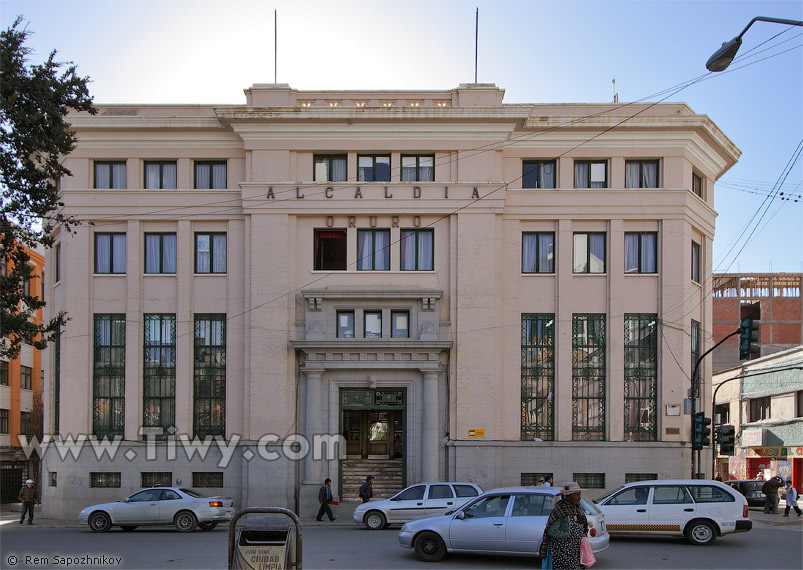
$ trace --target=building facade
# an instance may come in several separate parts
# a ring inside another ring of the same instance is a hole
[[[738,161],[739,149],[707,118],[680,104],[503,105],[503,91],[492,84],[468,84],[444,91],[312,92],[271,84],[247,88],[245,106],[101,106],[98,116],[72,115],[80,142],[65,162],[74,176],[61,182],[65,213],[94,223],[56,234],[59,273],[47,283],[50,307],[70,313],[57,364],[51,354],[47,379],[51,392],[60,391],[58,441],[45,451],[44,471],[58,474],[43,508],[70,513],[91,499],[117,498],[142,485],[172,482],[234,496],[240,506],[279,505],[310,513],[317,508],[317,489],[326,476],[341,499],[356,499],[356,486],[371,472],[378,497],[420,480],[471,480],[485,488],[529,482],[542,473],[603,490],[637,478],[689,476],[689,419],[684,409],[694,358],[704,350],[712,327],[710,293],[714,181]],[[710,367],[701,367],[701,402],[710,401]],[[82,435],[88,439],[79,454],[57,453]],[[58,413],[49,398],[49,418]]]
[[[28,462],[18,435],[30,436],[33,431],[35,393],[41,393],[43,373],[42,362],[42,351],[29,344],[22,344],[19,355],[13,360],[0,359],[0,502],[4,503],[17,502],[18,494],[25,480],[30,477],[38,481],[39,477],[37,473],[28,473]],[[31,278],[25,286],[33,292],[43,293],[44,257],[40,252],[25,248],[32,270]],[[41,325],[44,311],[37,310],[33,318],[34,322]],[[6,258],[0,255],[0,273],[6,274]]]

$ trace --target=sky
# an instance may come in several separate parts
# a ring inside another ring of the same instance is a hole
[[[803,20],[803,2],[639,0],[621,1],[467,1],[461,0],[395,1],[145,0],[0,0],[0,28],[7,29],[19,14],[26,19],[33,62],[41,62],[55,48],[61,61],[74,61],[80,75],[91,77],[90,90],[96,104],[122,103],[245,104],[244,89],[256,83],[287,83],[294,89],[450,89],[475,80],[475,11],[480,12],[477,39],[477,82],[494,83],[505,91],[504,103],[591,103],[612,101],[613,78],[620,102],[645,101],[686,102],[696,113],[708,115],[743,153],[738,163],[716,183],[714,208],[718,211],[713,264],[714,272],[803,272],[803,27],[756,21],[744,35],[739,55],[727,72],[712,74],[705,69],[706,60],[723,43],[738,35],[755,16]],[[277,15],[278,34],[274,35],[274,10]]]

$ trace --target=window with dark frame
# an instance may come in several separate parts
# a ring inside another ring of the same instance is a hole
[[[574,187],[579,189],[582,188],[607,188],[607,161],[576,161],[574,163]]]
[[[400,181],[416,181],[423,182],[434,181],[434,155],[401,155],[401,172]]]
[[[52,487],[57,487],[57,482],[58,478],[57,477],[58,473],[56,472],[48,472],[49,478],[49,486]]]
[[[606,234],[603,232],[599,233],[574,233],[574,265],[573,272],[579,274],[602,274],[606,272]]]
[[[94,189],[125,189],[127,185],[126,182],[126,161],[96,161],[94,164]]]
[[[195,436],[202,440],[208,436],[225,435],[226,413],[226,314],[196,314],[194,326],[194,366],[193,423]]]
[[[358,158],[358,181],[364,182],[391,181],[391,159],[389,155],[360,155]]]
[[[347,234],[345,230],[315,230],[314,238],[314,270],[335,271],[345,271],[347,268]]]
[[[20,389],[32,390],[32,368],[27,366],[20,366]]]
[[[9,385],[9,363],[6,361],[0,361],[0,385]]]
[[[202,274],[215,273],[222,274],[227,272],[227,233],[210,233],[196,232],[195,237],[195,274]]]
[[[625,188],[659,188],[659,160],[627,160],[625,164]]]
[[[353,310],[341,311],[336,311],[337,329],[337,338],[355,338],[354,323],[355,314]]]
[[[701,251],[701,246],[697,242],[691,241],[691,279],[697,283],[701,283],[701,259],[700,255]]]
[[[796,417],[803,417],[803,390],[796,391]]]
[[[724,404],[717,404],[714,409],[714,423],[722,425],[723,424],[728,424],[730,419],[730,406],[729,402]]]
[[[690,370],[694,370],[702,349],[702,340],[700,332],[700,322],[691,319],[690,328],[690,349],[691,357]],[[692,385],[698,399],[696,409],[701,409],[699,400],[701,392],[700,388],[702,373],[702,369],[698,367],[696,373],[692,379]]]
[[[625,274],[644,274],[657,273],[657,232],[625,232]]]
[[[364,271],[386,271],[390,269],[390,230],[384,229],[380,230],[358,230],[357,235],[357,269]]]
[[[177,246],[175,233],[145,233],[145,274],[176,274],[176,269]]]
[[[693,193],[702,198],[703,196],[703,181],[701,177],[694,172],[692,175],[692,189]]]
[[[363,325],[364,338],[382,338],[382,311],[367,311],[363,311]]]
[[[20,411],[20,434],[28,436],[32,435],[32,429],[31,412],[24,412]]]
[[[60,276],[61,272],[60,270],[61,262],[60,264],[61,258],[61,244],[57,243],[55,246],[54,257],[55,261],[54,284],[60,282]]]
[[[165,487],[172,486],[172,472],[141,472],[141,487],[145,488],[154,487]]]
[[[409,338],[410,334],[410,312],[407,310],[391,310],[391,338]]]
[[[606,314],[574,314],[573,318],[572,341],[573,350],[572,359],[572,439],[576,441],[604,441],[606,436],[605,413],[606,381]]]
[[[757,422],[771,419],[771,396],[765,396],[767,397],[753,398],[749,400],[749,406],[750,422]]]
[[[434,229],[402,229],[400,243],[400,269],[403,271],[413,270],[424,271],[432,271],[434,268]]]
[[[0,409],[0,433],[5,434],[9,433],[9,409]]]
[[[145,189],[177,189],[177,165],[176,161],[146,161],[144,167]]]
[[[143,428],[153,428],[151,431],[156,439],[166,439],[170,428],[175,428],[176,345],[176,314],[144,314],[143,397]]]
[[[631,483],[643,481],[649,481],[658,479],[658,475],[655,473],[625,473],[625,483]]]
[[[522,163],[522,188],[543,188],[552,189],[556,188],[556,160],[524,160]]]
[[[522,273],[554,273],[555,245],[555,232],[522,232]]]
[[[126,274],[126,233],[95,233],[95,265],[94,272],[97,274]]]
[[[223,472],[192,472],[192,487],[197,488],[223,488]]]
[[[112,438],[116,435],[124,436],[125,388],[125,314],[96,314],[94,318],[93,401],[93,434],[100,439],[104,437]]]
[[[588,489],[603,489],[606,487],[605,482],[605,473],[573,473],[573,481],[577,482],[581,488]]]
[[[194,189],[227,189],[227,161],[195,161],[194,166]]]
[[[317,182],[324,182],[347,181],[347,155],[314,155],[314,176],[313,180]]]
[[[121,488],[121,472],[90,472],[90,488]]]
[[[625,439],[635,441],[657,441],[658,342],[657,314],[625,314],[624,333],[624,409]]]
[[[555,314],[522,314],[521,319],[521,440],[526,441],[538,440],[549,441],[554,440],[554,424],[555,362],[554,348],[555,330]]]

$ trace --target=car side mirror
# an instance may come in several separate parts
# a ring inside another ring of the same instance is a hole
[[[455,515],[455,519],[463,520],[465,519],[465,515],[464,511],[460,511]]]

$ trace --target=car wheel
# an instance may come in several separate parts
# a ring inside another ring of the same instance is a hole
[[[124,525],[126,526],[121,526],[122,530],[128,532],[135,530],[137,527],[138,526]]]
[[[371,530],[378,530],[384,528],[386,524],[386,519],[384,515],[380,512],[376,511],[371,511],[365,516],[364,520],[366,527]]]
[[[712,543],[716,537],[716,532],[711,523],[703,521],[693,521],[687,528],[685,534],[690,543],[694,545],[708,545]]]
[[[89,518],[88,523],[91,530],[95,532],[107,532],[111,527],[111,522],[110,517],[105,513],[99,512],[97,513],[93,513]]]
[[[441,537],[436,533],[427,531],[418,536],[415,542],[415,551],[418,557],[423,560],[429,562],[436,562],[442,560],[446,554],[446,547]]]
[[[184,533],[194,531],[198,523],[195,516],[192,512],[186,511],[182,511],[177,514],[174,520],[174,523],[177,530]]]
[[[219,523],[213,522],[199,522],[198,525],[201,530],[206,531],[210,531],[214,529],[217,525]]]

